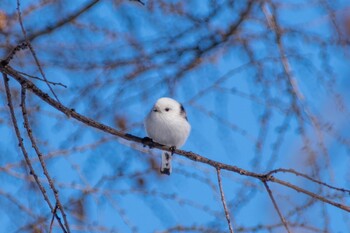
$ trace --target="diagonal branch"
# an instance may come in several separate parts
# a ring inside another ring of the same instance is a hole
[[[48,34],[74,20],[80,16],[82,14],[87,11],[97,3],[100,1],[98,0],[92,0],[70,15],[69,16],[58,21],[56,23],[49,26],[45,28],[31,34],[26,38],[30,41],[33,41],[40,36],[47,34]]]
[[[274,207],[278,214],[280,218],[280,219],[284,226],[287,232],[290,233],[291,231],[289,229],[288,225],[279,208],[277,204],[269,187],[267,183],[265,182],[263,182],[264,185],[274,206]]]
[[[292,74],[292,70],[288,59],[286,55],[285,49],[282,43],[282,34],[281,29],[278,25],[276,21],[276,18],[271,13],[268,8],[266,3],[263,3],[261,7],[269,26],[274,32],[276,37],[276,41],[279,51],[280,56],[284,70],[288,80],[289,84],[291,87],[293,95],[302,103],[304,101],[304,97],[302,93],[300,91],[298,86],[297,81],[293,75]]]
[[[39,70],[46,84],[57,101],[60,102],[57,96],[53,90],[51,86],[46,77],[45,73],[44,73],[38,58],[37,57],[33,47],[32,46],[29,39],[28,39],[26,31],[24,27],[21,13],[20,6],[20,0],[17,0],[17,12],[21,29],[27,46],[30,50],[32,55]]]
[[[19,51],[26,49],[28,46],[29,45],[25,42],[23,42],[19,44],[11,50],[9,54],[7,55],[5,59],[1,60],[1,65],[5,66],[9,64],[9,63],[13,58],[15,54]]]
[[[71,231],[70,230],[66,215],[66,214],[59,198],[59,193],[53,182],[52,178],[50,176],[48,171],[44,159],[43,161],[43,156],[38,147],[36,143],[36,141],[32,133],[32,130],[29,123],[27,111],[26,106],[26,88],[25,83],[22,87],[21,92],[21,105],[22,113],[24,120],[24,126],[26,129],[28,136],[35,151],[39,159],[41,166],[51,188],[54,194],[56,201],[56,205],[59,209],[61,212],[64,222],[66,228],[69,233]],[[56,206],[53,213],[54,215],[56,211]]]
[[[280,184],[283,186],[293,189],[298,192],[304,193],[305,194],[313,198],[315,198],[321,201],[329,204],[339,208],[348,211],[346,212],[350,212],[350,207],[337,202],[333,201],[332,200],[319,195],[315,193],[302,188],[290,183],[276,178],[272,176],[269,176],[267,180],[268,181]]]
[[[218,182],[220,191],[221,198],[221,202],[222,202],[225,213],[225,215],[228,225],[230,232],[230,233],[234,233],[231,223],[230,217],[226,202],[222,185],[221,175],[220,173],[220,169],[216,169],[217,173]]]
[[[13,125],[19,144],[18,144],[21,149],[22,152],[31,175],[32,175],[40,190],[52,213],[54,213],[54,209],[46,193],[46,189],[44,187],[41,183],[37,175],[34,170],[29,157],[28,153],[25,148],[23,141],[23,139],[19,130],[16,117],[14,112],[14,108],[12,102],[12,98],[8,82],[8,78],[6,74],[3,74],[3,78],[5,86],[6,95],[7,97],[10,114]],[[68,233],[64,227],[59,216],[55,214],[56,219],[57,219],[59,224],[64,232]]]

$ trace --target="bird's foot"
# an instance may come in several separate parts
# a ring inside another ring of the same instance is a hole
[[[154,143],[153,139],[148,137],[144,137],[142,140],[143,147],[144,147],[148,146],[150,149],[153,148],[153,143]]]
[[[170,149],[171,154],[175,154],[174,153],[176,149],[176,147],[174,146],[172,146],[168,149]]]

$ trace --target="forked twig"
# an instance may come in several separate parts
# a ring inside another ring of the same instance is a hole
[[[45,81],[44,79],[31,75],[27,74],[23,72],[18,71],[18,73],[19,73],[25,76],[29,77],[33,79],[36,79],[41,81]],[[53,85],[57,85],[61,86],[65,88],[67,88],[67,87],[66,85],[59,82],[55,82],[51,81],[48,80],[47,82]]]
[[[26,151],[20,131],[18,127],[17,120],[15,115],[14,108],[12,102],[12,98],[8,82],[9,81],[7,75],[3,73],[3,78],[5,86],[6,95],[7,97],[10,114],[13,125],[19,144],[18,144],[21,149],[23,155],[25,159],[27,165],[29,169],[30,173],[33,177],[39,188],[52,213],[54,213],[54,209],[46,193],[46,190],[41,183],[37,175],[34,170],[32,165],[27,151]],[[62,229],[65,233],[68,233],[62,223],[61,220],[57,214],[55,214],[55,216]]]
[[[53,181],[49,174],[49,173],[46,167],[45,161],[43,160],[43,156],[39,149],[37,145],[30,126],[27,114],[26,105],[26,88],[25,84],[22,85],[21,94],[21,105],[22,113],[24,120],[24,126],[27,132],[28,136],[35,151],[39,159],[41,166],[50,186],[54,194],[56,201],[55,212],[57,207],[58,207],[62,215],[66,229],[67,229],[68,233],[70,232],[70,230],[65,211],[64,210],[63,206],[59,198],[59,193],[56,187],[55,186]]]
[[[307,175],[297,171],[293,169],[277,168],[279,169],[272,170],[267,173],[268,176],[272,175],[273,173],[277,173],[281,172],[285,173],[289,173],[293,174],[297,176],[300,176],[315,183],[322,185],[328,188],[333,189],[337,191],[345,192],[349,194],[350,194],[350,190],[348,189],[340,188],[330,185],[326,183],[313,178]]]
[[[57,210],[57,204],[56,204],[54,209],[50,224],[49,231],[49,233],[51,233],[53,228],[54,218],[55,215]]]

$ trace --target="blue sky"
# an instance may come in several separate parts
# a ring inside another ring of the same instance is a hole
[[[237,12],[244,8],[244,2],[237,2],[233,9],[226,8],[208,24],[194,25],[183,16],[163,13],[155,2],[145,0],[146,6],[125,1],[121,4],[102,2],[71,24],[32,42],[48,79],[66,84],[68,88],[54,87],[62,103],[93,119],[118,129],[117,119],[125,119],[128,133],[145,137],[142,121],[158,97],[171,96],[184,104],[192,127],[191,135],[183,148],[215,160],[255,172],[262,172],[281,167],[294,169],[336,186],[349,188],[347,165],[349,161],[349,145],[338,140],[331,133],[323,133],[328,156],[321,151],[310,119],[303,113],[306,134],[315,153],[316,163],[309,162],[313,157],[306,151],[295,115],[286,118],[286,110],[290,106],[291,100],[273,33],[263,24],[265,17],[259,7],[255,6],[251,18],[241,26],[241,32],[203,57],[200,65],[180,76],[178,72],[194,55],[190,52],[178,57],[177,53],[183,46],[202,45],[198,40],[215,32],[223,31],[240,16]],[[45,162],[60,191],[60,198],[69,210],[68,219],[74,232],[95,232],[88,227],[103,226],[106,232],[161,232],[176,226],[198,226],[227,232],[227,225],[219,194],[215,169],[176,155],[171,176],[161,176],[151,166],[153,159],[158,166],[160,162],[159,151],[145,148],[118,139],[68,118],[30,93],[27,104],[32,111],[30,116],[40,148],[45,155],[57,152],[55,157]],[[288,33],[282,38],[294,76],[310,110],[320,121],[325,130],[326,123],[332,126],[335,132],[345,138],[349,138],[348,65],[348,47],[333,44],[322,47],[316,37],[326,41],[335,37],[324,7],[297,1],[287,1],[278,8],[279,23],[287,29],[297,29]],[[223,171],[223,185],[235,229],[280,223],[278,216],[261,182],[255,179]],[[29,186],[23,177],[28,172],[22,165],[8,171],[0,170],[1,190],[9,193],[39,216],[47,216],[50,212],[37,191]],[[328,232],[348,232],[349,220],[346,212],[318,202],[299,214],[287,219],[292,222],[308,222],[312,227],[324,229],[325,219],[329,220]],[[0,167],[23,160],[10,123],[6,105],[6,97],[1,87]],[[49,4],[25,16],[24,23],[29,32],[43,28],[78,8],[85,1],[75,1],[74,5],[67,2]],[[1,213],[0,223],[7,232],[16,232],[20,226],[30,223],[35,219],[20,211],[4,195],[0,195]],[[309,201],[306,196],[276,184],[270,184],[283,215],[287,215],[293,208]],[[26,51],[17,54],[11,63],[16,69],[39,76],[30,54]],[[314,192],[329,196],[334,193],[295,176],[282,174],[276,176]],[[200,18],[212,8],[211,4],[194,1],[183,5],[184,11]],[[73,199],[83,200],[85,218],[79,221],[71,210]],[[262,66],[261,70],[252,64],[242,42],[245,39]],[[11,43],[21,38],[18,22],[14,21],[14,26],[9,29]],[[15,15],[16,6],[13,1],[6,1],[0,8]],[[346,1],[329,2],[332,9],[343,12]],[[148,70],[132,76],[138,62],[142,62]],[[343,98],[344,110],[339,109],[333,91]],[[170,38],[187,30],[193,30],[173,43]],[[32,158],[36,157],[27,138],[25,142]],[[259,138],[263,140],[262,149],[257,151],[256,142]],[[96,192],[90,190],[101,180],[105,180]],[[126,65],[117,62],[135,60],[137,64]],[[10,86],[18,91],[19,85],[11,79]],[[34,82],[47,93],[47,87],[41,82]],[[34,166],[38,174],[43,175],[37,161]],[[305,229],[293,228],[293,232],[312,232]],[[267,121],[265,130],[260,123],[264,116]],[[17,100],[18,120],[22,123]],[[286,123],[286,134],[279,134]],[[281,142],[278,150],[274,150],[276,142]],[[22,2],[21,7],[25,9],[28,3]],[[75,149],[66,154],[62,150]],[[6,52],[2,48],[0,53],[3,57]],[[80,148],[93,143],[98,145]],[[284,232],[281,227],[274,232]],[[53,232],[61,232],[57,226]],[[78,230],[78,226],[84,226],[83,230]],[[345,205],[350,202],[344,197]],[[154,12],[150,4],[155,4]],[[160,53],[162,48],[168,52]]]

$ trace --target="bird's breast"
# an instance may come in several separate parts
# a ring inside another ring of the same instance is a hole
[[[190,130],[190,125],[185,119],[180,116],[176,117],[168,116],[162,116],[159,114],[155,114],[148,117],[145,123],[146,129],[148,136],[158,143],[169,146],[175,146],[178,148],[182,146],[186,140],[189,134]]]

